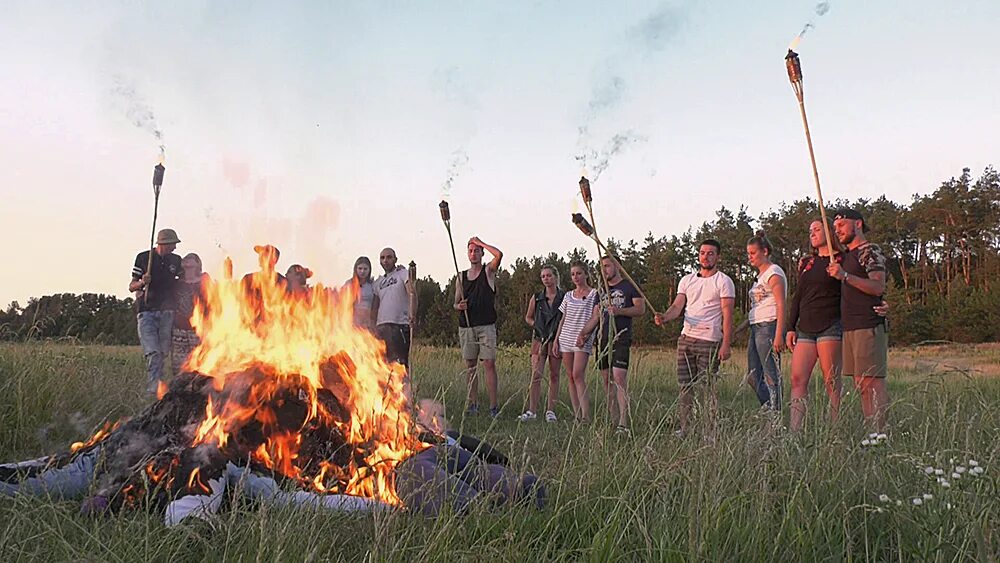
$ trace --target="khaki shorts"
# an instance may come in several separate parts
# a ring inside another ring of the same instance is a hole
[[[843,331],[843,362],[842,375],[847,376],[876,377],[883,378],[887,376],[888,336],[884,325],[880,324],[876,327],[867,329],[847,330]]]
[[[497,338],[496,328],[495,324],[488,325],[476,326],[469,328],[463,327],[459,327],[459,339],[464,360],[495,360],[496,356]]]

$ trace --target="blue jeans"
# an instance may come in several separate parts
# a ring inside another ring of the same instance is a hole
[[[92,484],[96,465],[101,449],[98,447],[84,454],[80,455],[69,464],[61,468],[49,469],[37,475],[16,483],[0,482],[0,495],[13,496],[18,493],[27,494],[35,496],[48,496],[58,500],[81,498],[86,495]]]
[[[147,364],[147,371],[150,387],[154,387],[164,377],[164,363],[171,351],[171,342],[173,323],[173,311],[145,311],[138,313],[138,332],[139,338]]]
[[[781,410],[781,394],[782,390],[780,370],[780,356],[774,352],[773,345],[776,329],[776,321],[771,321],[751,325],[748,349],[748,362],[749,380],[756,393],[761,405],[767,405],[770,410],[777,412]]]

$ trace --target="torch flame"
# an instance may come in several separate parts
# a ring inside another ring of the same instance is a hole
[[[789,50],[796,50],[801,41],[802,37],[801,33],[795,37],[790,43],[788,47]]]

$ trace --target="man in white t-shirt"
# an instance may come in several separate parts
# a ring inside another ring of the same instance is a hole
[[[679,283],[677,297],[666,311],[655,316],[655,323],[661,326],[683,315],[683,328],[677,344],[677,369],[680,388],[680,430],[676,433],[682,437],[687,433],[693,402],[692,388],[705,375],[709,413],[713,423],[718,404],[712,377],[717,371],[719,362],[730,358],[735,294],[735,287],[732,279],[717,268],[722,245],[715,239],[705,239],[699,246],[699,271],[684,276]]]
[[[384,272],[373,284],[374,294],[372,312],[376,327],[376,335],[386,344],[386,361],[397,362],[409,368],[410,336],[411,311],[416,311],[417,303],[416,293],[410,281],[407,269],[397,263],[396,252],[391,248],[385,248],[380,252],[379,260]]]

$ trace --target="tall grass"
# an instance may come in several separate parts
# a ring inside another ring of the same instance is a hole
[[[499,369],[504,410],[500,418],[462,418],[465,386],[457,350],[418,348],[414,354],[415,380],[420,396],[442,398],[454,426],[485,438],[509,454],[516,466],[543,476],[551,498],[545,510],[482,507],[463,517],[447,513],[433,520],[406,513],[360,516],[233,503],[214,520],[165,529],[160,515],[134,512],[97,520],[79,516],[77,503],[30,498],[0,498],[0,560],[173,560],[514,560],[986,560],[998,557],[1000,538],[995,530],[1000,510],[994,463],[1000,459],[1000,380],[948,368],[935,371],[906,353],[894,353],[892,378],[891,434],[888,444],[871,449],[859,446],[865,435],[855,394],[846,396],[840,425],[827,423],[824,394],[815,378],[805,432],[795,436],[756,415],[757,402],[750,390],[739,385],[746,361],[724,363],[717,440],[674,438],[677,385],[672,351],[634,351],[630,377],[633,399],[633,437],[620,437],[605,414],[588,425],[573,425],[563,382],[558,424],[514,422],[523,407],[528,374],[527,349],[500,349]],[[43,454],[81,438],[101,421],[138,411],[145,401],[143,360],[138,349],[26,344],[0,346],[0,459],[10,460]],[[972,458],[987,469],[984,476],[951,479],[949,474]],[[951,486],[945,489],[923,471],[929,466],[946,470]],[[605,410],[596,372],[589,372],[597,414]],[[966,353],[988,363],[1000,358],[997,350]]]

